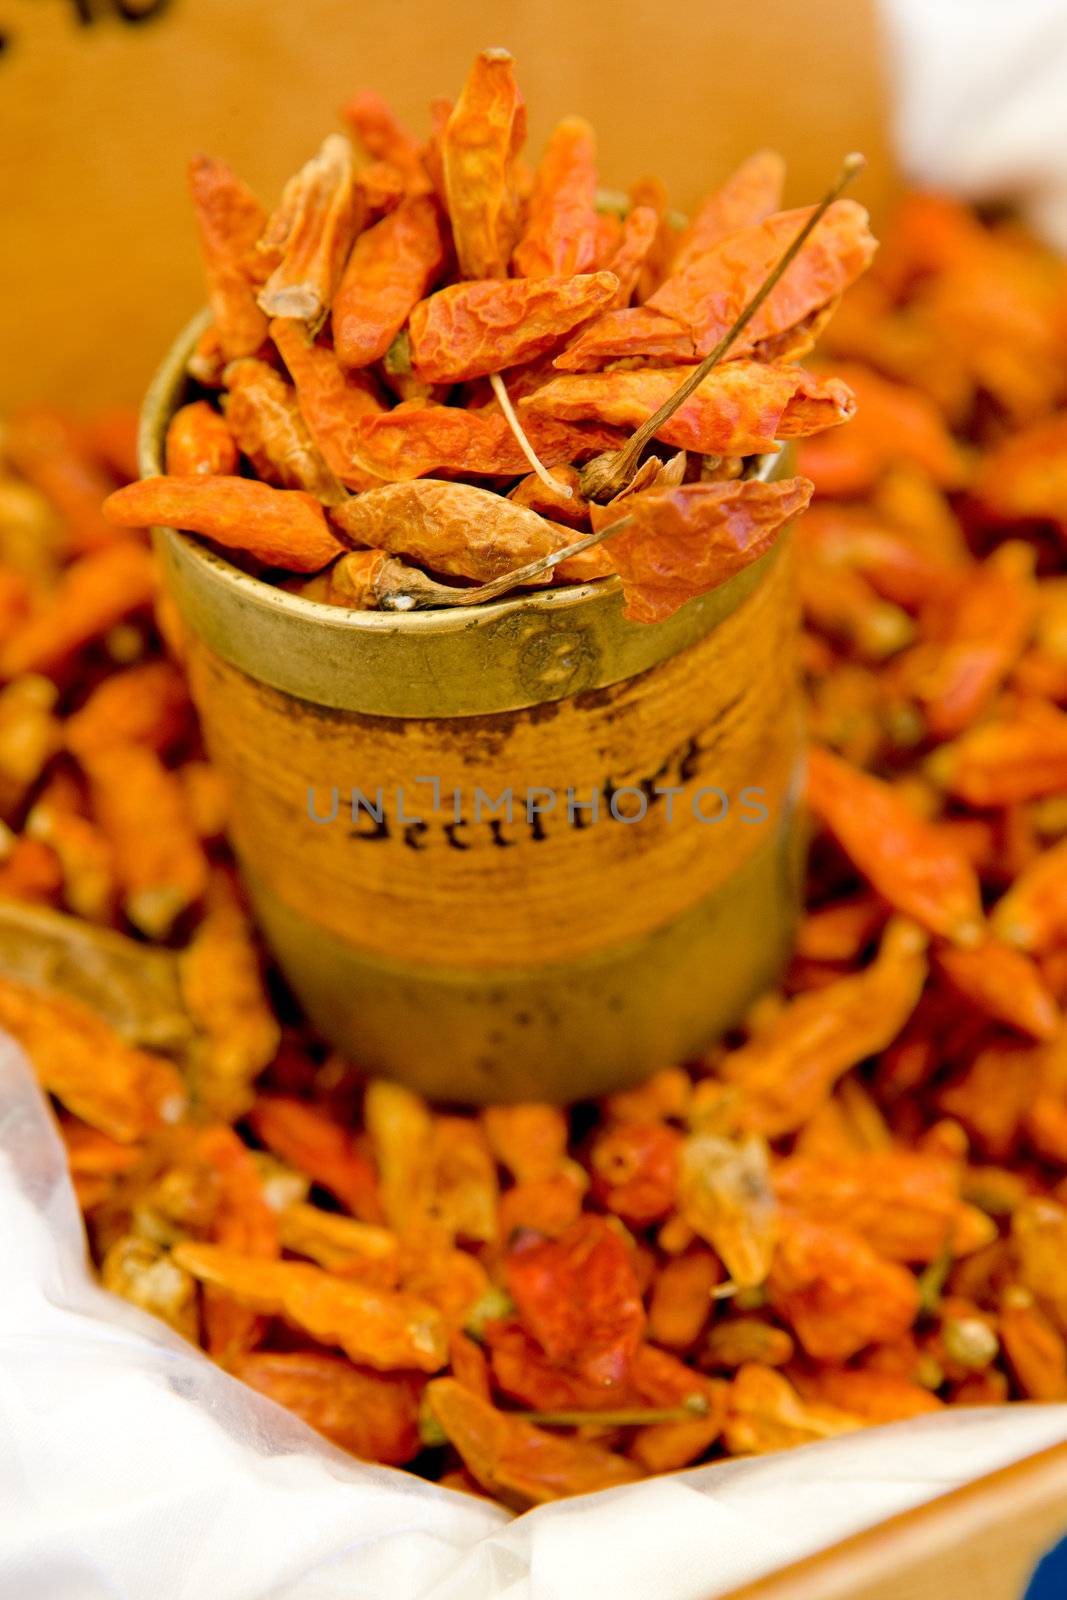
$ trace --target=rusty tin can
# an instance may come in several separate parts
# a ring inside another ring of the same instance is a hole
[[[183,621],[190,677],[209,752],[231,789],[231,838],[259,924],[294,992],[320,1030],[361,1068],[399,1078],[434,1099],[471,1102],[594,1097],[700,1052],[733,1023],[782,966],[798,911],[802,840],[796,812],[803,739],[795,672],[796,606],[788,538],[764,559],[659,625],[626,622],[618,580],[545,590],[483,606],[401,614],[350,611],[301,598],[250,575],[196,539],[167,528],[154,533],[167,589]],[[174,344],[145,398],[140,459],[145,475],[161,472],[167,422],[187,396],[186,361],[204,319],[197,319]]]

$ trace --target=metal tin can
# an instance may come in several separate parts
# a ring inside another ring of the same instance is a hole
[[[618,580],[544,590],[484,606],[402,614],[348,611],[299,597],[250,575],[194,538],[162,528],[154,533],[167,588],[183,622],[191,683],[209,753],[230,785],[232,842],[261,928],[294,992],[320,1030],[360,1067],[397,1078],[435,1099],[458,1101],[574,1100],[607,1092],[704,1050],[777,975],[799,908],[801,842],[796,810],[803,737],[795,675],[796,608],[788,543],[660,625],[627,623]],[[141,471],[161,472],[166,425],[186,396],[185,364],[203,319],[178,339],[149,389],[142,418]]]

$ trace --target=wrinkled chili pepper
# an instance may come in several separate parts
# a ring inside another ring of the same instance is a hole
[[[267,318],[256,301],[255,288],[247,263],[266,225],[268,214],[254,195],[221,160],[200,155],[191,161],[187,175],[199,233],[214,333],[225,361],[257,353],[267,336]]]
[[[447,246],[437,205],[425,195],[405,199],[399,207],[358,237],[350,255],[333,303],[331,321],[337,357],[345,367],[359,368],[382,359],[416,305],[434,284],[447,259]]]
[[[321,503],[303,491],[275,489],[262,482],[243,478],[202,476],[179,477],[159,476],[126,486],[107,498],[107,514],[121,526],[160,524],[196,531],[223,545],[245,550],[267,564],[283,566],[295,571],[317,571],[340,553],[340,547],[329,529]]]
[[[439,291],[414,307],[409,325],[411,366],[415,376],[427,383],[451,383],[498,371],[532,359],[554,347],[572,328],[615,299],[619,282],[612,272],[590,272],[578,275],[480,281],[457,284]]]
[[[597,182],[595,136],[591,127],[582,118],[570,117],[560,122],[552,133],[536,175],[526,214],[524,231],[513,254],[513,270],[526,279],[589,273],[597,261],[597,216],[595,206]]]
[[[266,277],[256,299],[267,317],[289,317],[301,320],[314,331],[328,314],[359,224],[355,173],[350,142],[341,135],[330,135],[319,151],[287,184],[278,207],[266,225],[255,247],[256,259]]]
[[[493,49],[479,53],[462,92],[443,129],[441,144],[443,179],[460,271],[464,278],[505,277],[513,245],[517,216],[514,164],[525,138],[526,112],[514,78],[512,56],[505,50]]]

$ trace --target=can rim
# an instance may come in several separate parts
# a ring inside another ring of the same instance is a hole
[[[209,568],[215,580],[255,607],[357,633],[432,635],[464,632],[519,613],[563,613],[618,594],[622,584],[617,575],[580,585],[569,584],[477,605],[399,612],[354,610],[296,595],[244,570],[198,538],[175,528],[162,526],[156,530]],[[190,380],[185,366],[196,342],[212,321],[210,308],[204,307],[183,327],[156,371],[146,391],[140,414],[138,436],[138,463],[143,479],[165,472],[164,450],[167,427]],[[771,478],[780,461],[780,453],[761,456],[754,476],[761,480]]]

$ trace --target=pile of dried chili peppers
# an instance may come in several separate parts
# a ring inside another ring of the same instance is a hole
[[[582,582],[619,574],[632,619],[655,622],[764,554],[811,494],[805,479],[763,482],[752,467],[781,440],[805,437],[847,420],[855,406],[846,383],[796,366],[875,249],[862,206],[837,198],[817,212],[780,210],[784,165],[769,151],[750,158],[679,229],[659,183],[645,179],[624,196],[599,193],[593,130],[576,116],[558,124],[535,171],[522,162],[526,112],[506,50],[479,54],[456,103],[435,102],[431,138],[420,144],[373,94],[359,94],[343,112],[352,137],[335,133],[289,182],[271,214],[221,160],[195,158],[189,179],[205,264],[211,319],[189,363],[201,393],[176,412],[166,442],[166,473],[115,493],[107,513],[125,526],[172,524],[203,536],[306,597],[355,609],[467,603],[472,584]],[[736,333],[733,327],[806,223],[813,229],[788,271]],[[680,403],[627,452],[632,433],[676,395]],[[700,364],[720,350],[730,358],[700,377]]]
[[[810,800],[816,823],[806,914],[782,989],[756,1004],[743,1030],[700,1059],[594,1105],[441,1112],[329,1053],[267,984],[223,839],[225,800],[204,757],[144,539],[101,518],[103,495],[134,473],[128,422],[27,412],[9,425],[0,490],[0,967],[0,1023],[22,1041],[55,1107],[102,1282],[202,1345],[219,1364],[360,1457],[397,1464],[517,1508],[733,1454],[769,1451],[948,1406],[1067,1396],[1067,452],[1067,269],[1008,220],[981,221],[950,200],[907,199],[874,268],[847,297],[826,341],[861,403],[855,420],[802,450],[820,499],[798,528],[811,729]],[[230,450],[237,415],[247,448],[267,412],[298,430],[291,390],[277,366],[232,344],[227,419],[208,405],[173,436]],[[585,207],[589,227],[582,253],[563,251],[577,224],[549,209],[517,247],[524,268],[587,266],[634,243]],[[376,181],[422,182],[424,157],[361,101],[352,115],[384,160]],[[388,327],[346,326],[345,351],[379,362],[436,268],[425,267],[398,296]],[[381,443],[394,419],[455,416],[504,440],[495,410],[447,408],[421,392],[391,412],[368,407]],[[421,379],[382,370],[398,387],[445,381],[425,308],[412,327]],[[652,311],[611,310],[580,339],[600,352]],[[303,343],[299,360],[328,367],[329,394],[356,393],[325,345]],[[415,193],[375,225],[400,230],[432,211]],[[549,171],[579,163],[572,130],[553,141]],[[502,266],[495,227],[478,241],[477,271]],[[283,251],[271,268],[282,307],[297,275]],[[647,366],[616,374],[636,386],[662,375]],[[281,343],[306,340],[295,317]],[[316,232],[314,262],[333,261]]]

